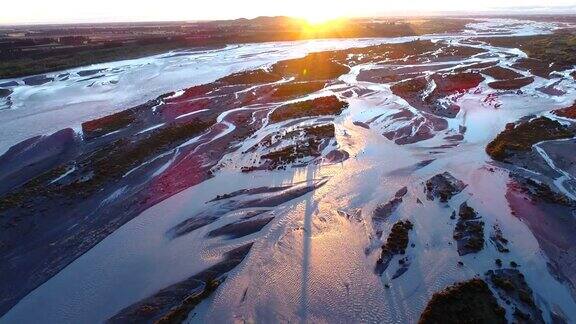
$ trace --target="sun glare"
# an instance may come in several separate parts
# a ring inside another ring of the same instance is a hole
[[[313,25],[320,25],[329,23],[329,22],[337,20],[343,17],[343,13],[337,8],[331,8],[331,7],[319,4],[311,5],[306,12],[302,12],[298,15],[305,20],[308,24]]]
[[[328,23],[329,21],[334,20],[338,18],[337,16],[332,16],[327,14],[317,13],[312,13],[314,14],[307,15],[303,17],[306,21],[308,23],[311,25],[319,25]]]

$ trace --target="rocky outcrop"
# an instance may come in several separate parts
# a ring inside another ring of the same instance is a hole
[[[541,324],[545,323],[542,314],[542,312],[536,304],[533,296],[533,292],[526,282],[523,274],[518,269],[500,269],[496,270],[491,270],[486,273],[486,278],[497,290],[501,298],[507,303],[513,303],[515,311],[513,315],[519,323],[536,323]]]
[[[484,235],[484,223],[473,208],[469,207],[466,202],[461,204],[458,214],[458,221],[454,230],[453,238],[456,240],[458,252],[461,256],[472,253],[476,253],[482,250],[485,242]]]
[[[494,224],[492,232],[490,236],[490,241],[497,249],[500,253],[506,253],[510,252],[509,248],[507,246],[509,242],[504,236],[500,227],[498,224]]]
[[[377,237],[381,237],[382,233],[382,226],[387,219],[394,213],[403,200],[403,198],[407,193],[407,187],[403,187],[396,192],[394,197],[389,201],[385,203],[377,205],[373,212],[372,216],[372,220],[375,233]]]
[[[434,200],[435,198],[439,198],[441,202],[446,202],[452,198],[455,195],[461,192],[466,186],[466,184],[452,176],[449,172],[444,172],[444,173],[436,175],[427,181],[426,182],[425,187],[428,200]]]
[[[401,255],[405,254],[409,241],[409,231],[413,229],[413,224],[409,220],[396,222],[392,227],[391,232],[386,241],[386,243],[382,246],[381,255],[376,264],[376,273],[381,274],[387,269],[392,259],[396,255]]]

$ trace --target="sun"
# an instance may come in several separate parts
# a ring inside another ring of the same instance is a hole
[[[308,24],[313,25],[318,25],[325,24],[333,20],[335,20],[339,17],[323,13],[313,13],[304,16],[302,17]]]
[[[301,28],[301,38],[326,38],[339,37],[344,34],[345,34],[350,30],[348,20],[342,16],[324,13],[318,14],[317,13],[299,17],[302,21]]]

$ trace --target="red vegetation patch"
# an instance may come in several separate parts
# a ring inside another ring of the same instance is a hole
[[[174,102],[163,105],[161,110],[162,116],[166,119],[171,120],[183,115],[204,109],[210,106],[213,100],[209,98],[199,98],[193,100],[181,102]]]
[[[485,68],[493,66],[496,64],[494,61],[490,61],[492,62],[484,62],[476,63],[466,66],[456,68],[452,71],[457,72],[462,72]]]
[[[429,84],[425,77],[420,77],[398,83],[390,87],[393,93],[407,101],[413,107],[424,110],[439,116],[453,118],[456,116],[460,109],[456,104],[445,105],[438,102],[439,99],[452,95],[464,92],[477,87],[484,79],[478,72],[470,72],[469,73],[447,74],[433,74],[432,79],[436,85],[434,91],[425,97],[423,96]]]
[[[515,79],[509,80],[505,80],[492,82],[488,84],[491,88],[498,90],[516,90],[528,85],[534,82],[534,78],[532,77],[526,77],[524,78]]]
[[[253,84],[258,84],[275,82],[281,80],[282,78],[280,75],[274,74],[261,69],[259,70],[243,71],[226,76],[216,81],[218,83],[223,83],[227,85]]]
[[[89,139],[101,136],[111,132],[119,130],[128,126],[135,121],[135,117],[133,111],[127,110],[118,113],[83,123],[82,126],[82,130],[86,139]]]
[[[571,107],[563,108],[564,109],[555,110],[553,113],[558,116],[572,119],[576,119],[576,101]]]
[[[432,77],[437,86],[434,92],[435,95],[445,96],[457,93],[464,92],[470,89],[476,88],[484,79],[479,73],[475,72],[468,72],[470,73],[446,74],[436,74]]]
[[[522,76],[521,74],[509,69],[498,66],[494,66],[487,69],[482,70],[482,74],[488,75],[497,80],[507,80],[521,78]]]
[[[424,108],[424,104],[421,95],[426,89],[428,85],[428,83],[425,77],[419,77],[412,79],[394,84],[391,88],[392,92],[396,95],[404,99],[411,105],[417,108]]]
[[[294,82],[281,84],[275,87],[272,97],[274,99],[284,99],[293,97],[297,97],[312,93],[318,91],[322,89],[326,86],[326,82],[322,81],[316,82]]]
[[[210,177],[210,175],[207,169],[202,167],[205,163],[205,162],[201,156],[192,154],[183,157],[172,163],[168,169],[162,173],[159,177],[155,178],[149,186],[148,197],[146,203],[151,206],[185,189],[200,183]]]
[[[168,103],[175,101],[180,101],[194,98],[207,95],[209,92],[214,90],[215,88],[214,84],[206,84],[204,85],[200,85],[196,86],[186,89],[182,95],[171,99],[166,99],[165,102]]]

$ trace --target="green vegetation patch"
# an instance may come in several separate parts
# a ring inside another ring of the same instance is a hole
[[[558,122],[545,117],[539,117],[528,122],[522,123],[516,126],[511,124],[491,142],[486,146],[486,152],[495,160],[505,162],[516,153],[530,151],[533,145],[543,141],[575,137],[575,133]]]

